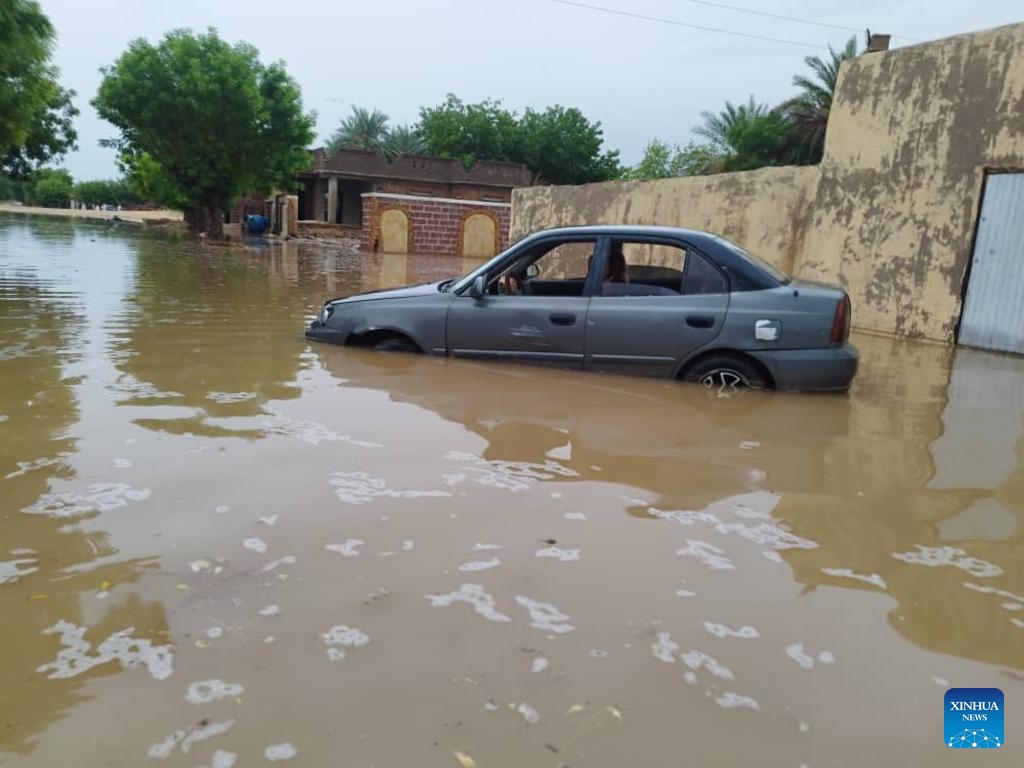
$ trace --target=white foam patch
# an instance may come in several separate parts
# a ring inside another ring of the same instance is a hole
[[[279,518],[279,514],[275,514],[271,515],[258,518],[259,522],[269,526],[275,525]]]
[[[816,542],[800,537],[777,525],[769,523],[763,523],[755,525],[749,525],[741,523],[722,523],[716,526],[716,530],[722,534],[737,534],[759,545],[768,545],[777,550],[798,549],[813,549],[819,546]]]
[[[746,440],[739,443],[739,447],[744,450],[751,450],[761,447],[760,441]]]
[[[38,571],[38,567],[31,567],[38,562],[36,559],[26,559],[28,558],[2,562],[0,562],[0,584],[16,582],[23,577]]]
[[[712,570],[735,570],[735,565],[724,554],[723,550],[709,543],[697,540],[687,539],[687,546],[676,551],[678,555],[696,557],[706,566]]]
[[[150,489],[137,489],[123,483],[99,483],[89,485],[84,492],[70,491],[46,494],[30,506],[23,509],[25,513],[42,514],[56,518],[65,518],[83,515],[94,512],[106,512],[123,507],[133,502],[143,501],[151,496]]]
[[[204,741],[224,733],[234,726],[234,719],[221,722],[209,723],[199,728],[189,728],[173,732],[160,742],[151,746],[148,753],[151,758],[163,760],[167,759],[173,751],[175,746],[179,745],[183,753],[189,753],[194,743]]]
[[[1024,620],[1016,617],[1010,617],[1010,623],[1019,628],[1024,629]]]
[[[823,568],[822,572],[833,577],[857,580],[876,586],[883,590],[887,590],[887,585],[884,579],[880,575],[876,574],[865,575],[856,573],[849,569],[843,568]]]
[[[743,504],[738,504],[733,506],[731,511],[738,516],[747,519],[762,519],[766,520],[771,518],[770,512],[762,510],[758,510]]]
[[[680,597],[693,597],[697,594],[695,591],[684,589],[679,589],[675,591],[676,595]]]
[[[215,507],[214,512],[217,514],[225,514],[229,512],[231,508],[229,505],[221,504]]]
[[[224,632],[223,628],[218,626],[208,628],[205,632],[206,636],[211,639],[218,639],[223,636]]]
[[[347,557],[352,557],[359,556],[359,548],[366,543],[362,540],[351,538],[340,544],[330,544],[325,546],[325,549],[341,554]]]
[[[401,545],[401,551],[410,551],[414,549],[415,545],[414,540],[404,540]]]
[[[30,548],[21,547],[19,548],[11,549],[8,553],[14,556],[19,557],[30,555],[38,554],[37,551]]]
[[[968,555],[964,550],[948,546],[938,547],[931,547],[916,545],[917,552],[893,553],[893,557],[904,562],[929,567],[954,567],[963,570],[977,578],[991,578],[1003,574],[1003,569],[992,563]]]
[[[212,757],[211,768],[233,768],[237,760],[237,755],[234,753],[222,750],[217,750]]]
[[[656,637],[656,642],[652,644],[652,652],[655,657],[664,662],[669,663],[675,663],[677,654],[680,650],[680,645],[672,640],[670,633],[666,632],[659,632]]]
[[[213,569],[213,565],[208,559],[199,559],[188,562],[188,565],[190,570],[195,573],[207,572]]]
[[[265,565],[261,570],[261,572],[270,572],[283,565],[292,565],[297,562],[297,558],[292,555],[288,555],[272,561]]]
[[[268,547],[265,541],[257,537],[253,537],[244,540],[242,543],[245,548],[263,555],[267,550]]]
[[[483,543],[475,543],[471,550],[476,551],[500,550],[503,548],[502,545]]]
[[[531,672],[538,673],[545,671],[549,666],[549,659],[542,657],[534,658],[531,665]]]
[[[56,466],[65,463],[69,456],[69,454],[62,453],[52,457],[44,457],[31,461],[20,461],[16,463],[17,469],[5,475],[3,479],[11,479],[22,476],[34,471],[52,466]]]
[[[713,514],[701,511],[663,511],[655,508],[651,508],[647,511],[652,515],[661,519],[684,525],[692,525],[697,523],[716,524],[720,522],[719,518]]]
[[[681,654],[681,658],[684,664],[696,673],[703,668],[713,675],[725,680],[734,680],[734,673],[727,667],[723,665],[710,655],[698,650],[691,650]]]
[[[941,687],[948,687],[949,683],[948,679],[936,676],[932,676],[931,680]]]
[[[129,459],[121,458],[115,458],[113,462],[115,467],[119,469],[125,469],[130,468],[134,465],[132,463]]]
[[[760,710],[758,702],[751,697],[745,696],[732,692],[726,692],[715,699],[716,704],[724,709],[747,708],[755,710]]]
[[[188,702],[195,704],[203,704],[224,698],[241,696],[244,692],[244,688],[241,684],[229,683],[219,679],[212,679],[194,683],[190,685],[185,697]]]
[[[520,713],[524,719],[529,724],[535,724],[539,722],[540,718],[539,712],[533,707],[527,703],[523,702],[516,707],[516,711]]]
[[[280,609],[278,605],[269,605],[259,610],[259,614],[263,616],[275,616],[280,613]]]
[[[231,404],[244,402],[255,399],[258,393],[252,392],[209,392],[206,396],[207,400],[222,404]]]
[[[707,631],[714,636],[720,638],[724,638],[729,637],[745,639],[755,639],[760,637],[759,631],[754,627],[746,624],[738,629],[733,629],[723,624],[719,624],[707,621],[705,621],[704,626]]]
[[[464,572],[473,572],[487,570],[497,567],[501,564],[500,558],[492,558],[488,560],[472,561],[463,564],[458,567],[458,570]]]
[[[803,645],[799,643],[797,643],[786,646],[786,655],[804,669],[810,669],[814,667],[814,658],[806,653]]]
[[[348,435],[338,433],[319,423],[311,421],[293,419],[271,408],[266,408],[276,418],[272,421],[263,421],[263,427],[265,432],[316,446],[323,442],[340,442],[364,448],[381,448],[380,444],[352,438]]]
[[[449,492],[437,490],[396,490],[388,488],[383,479],[373,477],[363,472],[336,472],[331,475],[330,483],[335,489],[335,494],[339,501],[349,504],[359,505],[368,503],[378,498],[405,499],[451,497]]]
[[[484,707],[485,711],[492,712],[497,711],[499,708],[498,704],[491,700],[484,703]]]
[[[579,477],[576,472],[563,466],[552,460],[539,463],[504,461],[497,460],[489,461],[474,454],[452,451],[446,455],[446,459],[469,463],[461,468],[466,475],[472,477],[474,482],[490,487],[516,492],[529,489],[535,481],[553,479],[557,477]]]
[[[762,555],[767,559],[773,562],[778,563],[783,563],[783,558],[777,551],[773,550],[766,550],[762,551]]]
[[[294,745],[288,742],[268,746],[264,751],[266,759],[271,762],[284,761],[294,758],[299,753]]]
[[[346,656],[343,648],[358,647],[368,644],[370,640],[369,636],[359,629],[345,625],[335,625],[326,633],[321,636],[327,647],[328,658],[332,661],[340,660]]]
[[[154,646],[149,640],[132,638],[133,628],[127,628],[111,635],[100,643],[93,656],[88,655],[93,645],[84,639],[86,628],[61,619],[54,625],[42,631],[44,635],[59,634],[60,643],[66,647],[58,653],[56,659],[37,668],[37,672],[50,672],[49,679],[62,679],[75,677],[101,665],[117,660],[124,669],[144,664],[153,678],[161,680],[168,678],[173,672],[171,646]]]
[[[1024,597],[1008,591],[989,586],[978,585],[971,582],[964,582],[963,586],[968,589],[984,594],[991,594],[1006,598],[1017,602],[1024,603]],[[12,554],[18,554],[18,553],[12,550]]]
[[[432,606],[439,607],[446,607],[458,602],[466,603],[473,607],[474,611],[479,615],[496,622],[509,622],[511,618],[496,609],[496,604],[493,596],[486,592],[481,585],[467,583],[460,586],[458,590],[445,595],[426,595]]]
[[[581,558],[579,549],[564,549],[553,546],[540,549],[535,552],[535,557],[553,558],[564,562],[579,561]]]
[[[565,614],[553,604],[536,601],[523,595],[517,595],[514,600],[529,611],[532,627],[557,634],[565,634],[575,629],[574,625],[568,623],[571,617]]]
[[[823,651],[818,654],[818,659],[821,663],[826,664],[832,664],[834,661],[834,655],[829,651]]]

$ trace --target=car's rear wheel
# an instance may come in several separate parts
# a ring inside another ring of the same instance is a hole
[[[413,342],[406,338],[396,336],[383,339],[372,346],[375,351],[390,352],[417,353],[420,351]]]
[[[687,369],[683,376],[684,379],[699,382],[707,389],[723,398],[740,389],[766,389],[770,384],[767,375],[757,364],[741,356],[723,353],[711,355],[700,360]]]

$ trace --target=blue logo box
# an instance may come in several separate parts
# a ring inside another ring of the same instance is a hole
[[[1005,741],[1004,726],[1004,696],[1002,690],[995,688],[953,688],[946,691],[944,699],[944,740],[947,747],[972,749],[983,748],[1000,748]]]

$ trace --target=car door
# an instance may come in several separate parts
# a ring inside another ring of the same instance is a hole
[[[672,376],[682,361],[695,351],[713,341],[722,330],[729,304],[728,283],[723,273],[700,253],[687,249],[683,243],[632,238],[612,238],[607,253],[600,253],[595,260],[605,264],[614,261],[613,252],[620,247],[627,263],[628,283],[606,283],[592,296],[588,309],[584,364],[585,368],[643,375]]]
[[[509,359],[570,368],[582,368],[587,310],[586,272],[597,239],[577,239],[548,242],[536,260],[518,261],[516,268],[521,272],[528,262],[537,266],[539,273],[534,276],[540,293],[499,294],[490,292],[477,299],[465,293],[454,299],[449,306],[446,332],[448,353],[454,356]],[[504,279],[502,274],[488,274],[490,291]],[[559,295],[559,285],[565,292],[577,295]]]

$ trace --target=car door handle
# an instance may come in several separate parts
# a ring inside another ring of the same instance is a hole
[[[696,328],[712,328],[714,325],[714,318],[710,316],[698,315],[688,315],[686,318],[686,322],[688,326]]]
[[[572,313],[551,313],[548,318],[552,324],[562,326],[570,326],[575,324],[576,315]]]

